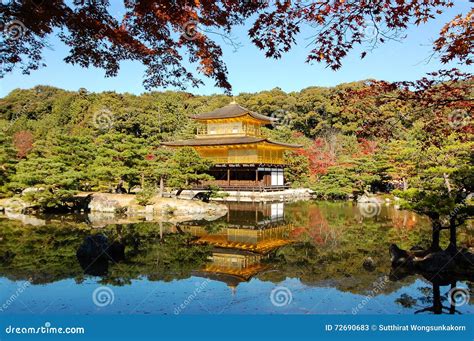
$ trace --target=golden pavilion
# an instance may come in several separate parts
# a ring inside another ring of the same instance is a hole
[[[214,185],[227,189],[251,189],[276,190],[285,188],[284,171],[285,164],[283,155],[285,150],[297,148],[302,146],[272,141],[262,135],[261,127],[272,123],[273,119],[249,110],[232,101],[230,104],[210,112],[197,115],[192,117],[200,123],[197,133],[194,139],[163,143],[168,146],[177,147],[192,146],[203,157],[211,160],[215,163],[209,173],[215,180],[210,182],[202,183],[201,186]]]

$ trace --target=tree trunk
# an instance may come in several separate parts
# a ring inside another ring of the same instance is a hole
[[[457,253],[457,249],[456,226],[455,221],[454,219],[450,219],[450,229],[449,227],[450,233],[450,241],[447,250],[449,253],[453,254],[453,255]]]
[[[408,189],[408,179],[404,177],[402,178],[403,186],[403,191],[409,190]]]
[[[450,306],[449,313],[451,314],[455,314],[456,310],[456,306],[455,301],[452,297],[450,301]],[[453,292],[452,289],[453,291],[456,287],[456,281],[452,281],[451,284],[451,288],[450,293]]]
[[[443,306],[442,306],[440,290],[440,285],[438,284],[433,283],[433,313],[436,314],[441,314]]]
[[[123,186],[124,182],[125,181],[121,179],[118,183],[115,189],[115,193],[121,194],[126,193],[127,193],[127,192]]]
[[[160,183],[159,197],[163,197],[164,187],[164,181],[163,176],[161,176],[159,181]]]
[[[449,194],[450,194],[452,190],[451,185],[449,179],[449,175],[445,173],[443,173],[443,176],[445,183],[447,189]]]
[[[431,248],[429,248],[433,251],[437,251],[440,250],[439,242],[440,240],[440,236],[441,226],[439,221],[436,221],[432,223],[432,241]]]

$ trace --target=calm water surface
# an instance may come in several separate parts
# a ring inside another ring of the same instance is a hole
[[[70,216],[40,217],[23,221],[0,218],[0,314],[19,313],[31,314],[52,313],[83,314],[396,314],[412,314],[440,303],[449,309],[447,296],[450,286],[434,286],[430,279],[419,275],[395,276],[391,269],[388,248],[392,242],[405,249],[417,245],[424,247],[430,243],[430,226],[427,220],[411,212],[396,210],[391,206],[384,206],[368,213],[367,209],[351,203],[299,202],[258,204],[242,203],[229,203],[229,215],[215,221],[195,221],[176,225],[154,222],[127,223],[98,226],[94,216]],[[474,313],[474,303],[472,299],[456,307],[458,313]],[[466,229],[460,236],[460,244],[470,247],[473,239],[472,230]],[[460,288],[472,289],[472,282],[458,280],[455,285]]]

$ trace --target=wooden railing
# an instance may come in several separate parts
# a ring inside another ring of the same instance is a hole
[[[283,164],[284,160],[280,158],[263,157],[261,156],[258,157],[254,156],[240,156],[236,157],[207,157],[205,158],[212,161],[216,164]]]
[[[223,189],[230,190],[240,190],[245,189],[251,190],[264,191],[279,190],[288,188],[288,185],[265,185],[264,181],[246,180],[229,180],[231,181],[223,180],[212,180],[210,181],[201,181],[199,185],[194,186],[194,189],[207,189],[210,185],[217,186]]]
[[[222,187],[230,186],[233,187],[239,187],[246,186],[244,187],[259,186],[263,186],[263,182],[261,181],[257,182],[254,180],[230,180],[229,182],[226,180],[212,180],[210,181],[202,181],[201,184],[202,186],[211,185],[216,185]]]
[[[214,133],[211,134],[208,130],[207,127],[201,127],[197,129],[197,137],[215,137],[243,135],[248,136],[263,137],[263,134],[262,134],[260,129],[253,128],[249,128],[241,129],[236,130],[228,128],[223,128],[219,129]]]

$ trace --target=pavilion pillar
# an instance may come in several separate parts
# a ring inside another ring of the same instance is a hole
[[[255,185],[258,185],[258,167],[256,168],[255,179]]]
[[[230,167],[228,167],[227,170],[227,185],[230,186]]]

